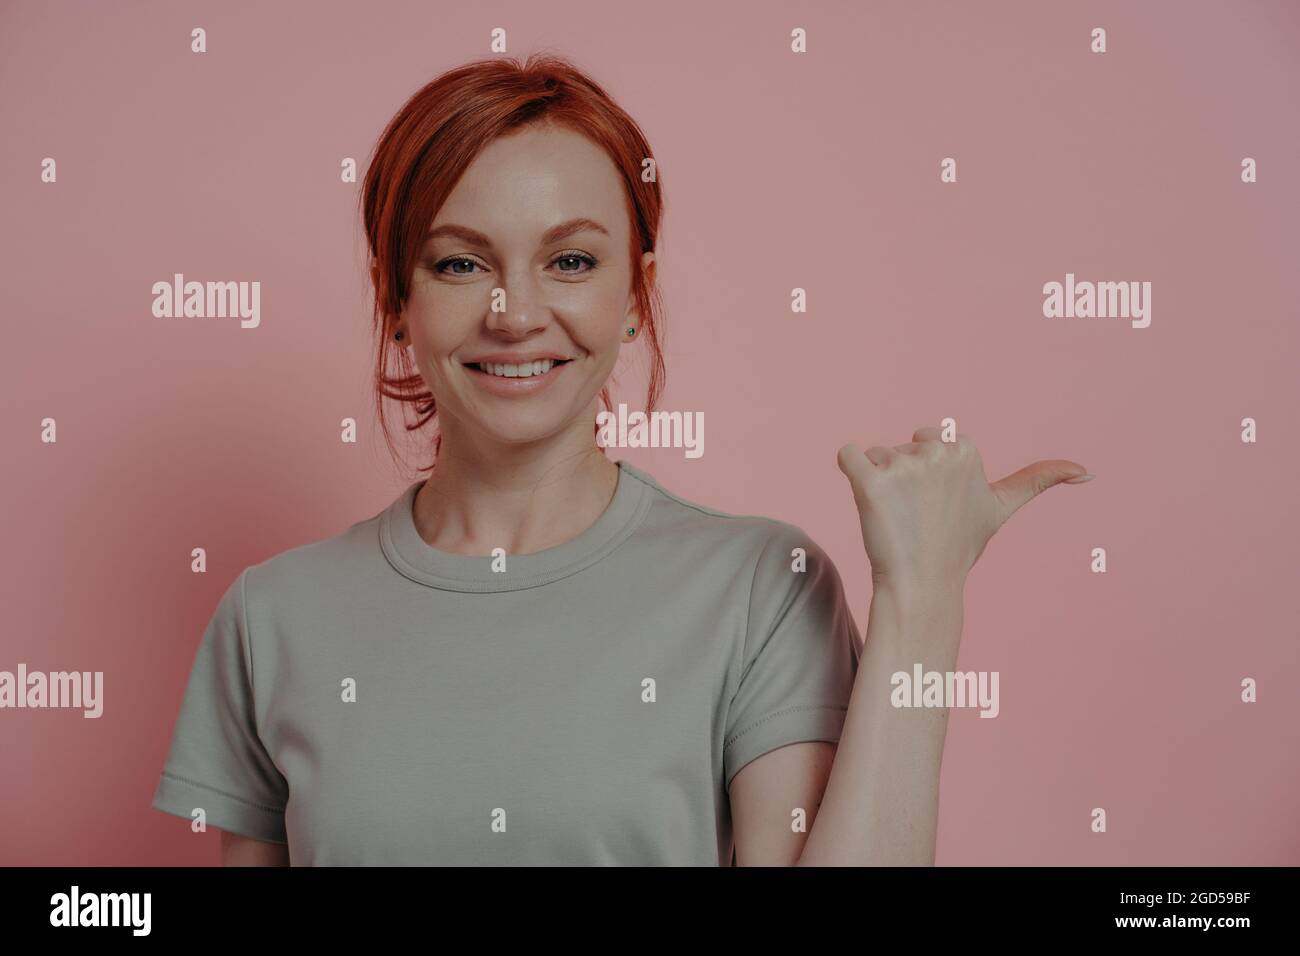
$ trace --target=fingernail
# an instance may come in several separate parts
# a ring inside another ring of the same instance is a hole
[[[1063,483],[1083,483],[1089,481],[1096,476],[1090,473],[1089,473],[1080,476],[1076,476],[1068,479],[1065,479]]]

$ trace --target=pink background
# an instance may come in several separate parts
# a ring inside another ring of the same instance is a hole
[[[942,782],[939,864],[1300,864],[1300,696],[1297,692],[1297,254],[1300,250],[1300,5],[1292,3],[605,3],[6,3],[0,15],[0,199],[8,226],[0,236],[9,311],[2,372],[6,460],[0,669],[105,671],[105,716],[95,721],[68,710],[0,710],[0,864],[215,864],[220,838],[149,808],[197,642],[221,592],[244,567],[372,516],[415,477],[391,464],[372,415],[367,291],[355,185],[339,182],[344,156],[364,165],[379,131],[409,94],[442,70],[488,54],[489,30],[506,27],[512,56],[550,48],[591,73],[642,124],[659,162],[668,205],[659,269],[668,308],[666,408],[705,413],[705,457],[687,461],[681,449],[615,450],[690,500],[799,523],[836,559],[863,628],[871,590],[855,507],[834,455],[841,443],[898,444],[949,414],[977,442],[992,480],[1038,458],[1074,458],[1099,476],[1089,484],[1051,488],[999,531],[969,579],[960,669],[1000,671],[1001,716],[952,711]],[[191,279],[262,282],[262,324],[153,318],[151,285],[177,272]],[[1153,321],[1044,319],[1042,285],[1070,273],[1089,281],[1151,281]],[[643,378],[631,368],[619,396],[639,403]],[[339,421],[361,424],[361,444],[340,444]],[[38,441],[43,417],[58,419],[58,444]],[[1244,676],[1259,680],[1258,704],[1238,700]],[[207,28],[208,53],[190,53],[191,27]],[[1109,53],[1090,53],[1092,27],[1107,28]],[[793,287],[808,289],[809,313],[789,312]],[[808,54],[788,50],[793,27],[808,29]],[[189,571],[192,547],[208,549],[208,573]],[[1107,548],[1109,572],[1090,572],[1090,550]],[[1107,808],[1108,833],[1091,833],[1089,811]],[[1244,416],[1258,420],[1258,444],[1239,441]],[[940,183],[940,160],[957,159],[958,183]],[[58,160],[58,184],[39,182],[44,157]],[[1259,183],[1239,181],[1245,156],[1258,161]]]

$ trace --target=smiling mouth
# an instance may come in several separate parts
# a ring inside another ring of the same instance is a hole
[[[550,372],[552,368],[567,364],[570,360],[560,360],[545,359],[527,363],[464,363],[465,367],[494,377],[509,378],[530,378],[542,376]]]

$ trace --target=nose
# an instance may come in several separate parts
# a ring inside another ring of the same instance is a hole
[[[529,275],[510,277],[505,283],[494,290],[486,321],[487,327],[493,332],[510,337],[523,338],[546,326],[549,320],[547,307],[535,280]],[[501,302],[501,311],[494,311],[492,305]]]

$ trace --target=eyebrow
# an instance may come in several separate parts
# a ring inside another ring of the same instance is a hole
[[[587,230],[596,231],[608,236],[608,231],[599,223],[587,217],[579,217],[567,221],[551,228],[542,236],[542,245],[548,245],[559,242],[576,233]],[[439,237],[455,238],[480,247],[491,248],[492,242],[487,236],[471,228],[454,224],[445,224],[431,230],[426,237],[426,242]]]

